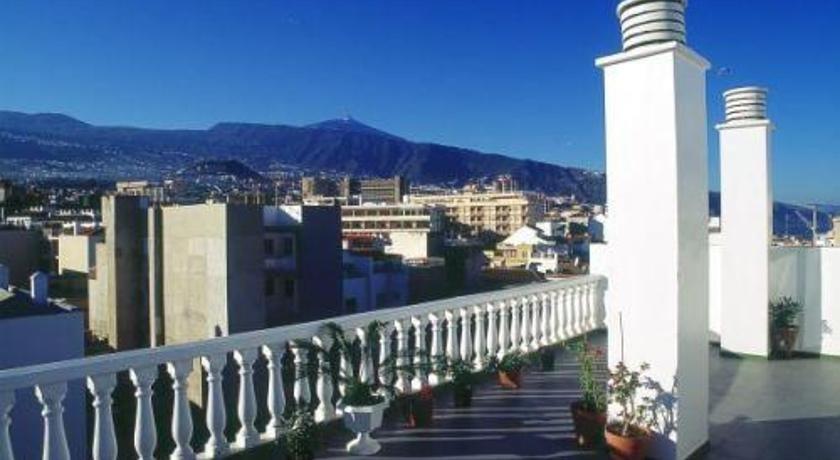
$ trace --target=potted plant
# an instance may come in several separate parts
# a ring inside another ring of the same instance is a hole
[[[291,460],[313,460],[317,449],[320,435],[318,426],[311,413],[302,406],[300,406],[291,412],[290,416],[286,418],[282,437],[284,449],[287,457]]]
[[[431,427],[434,413],[434,394],[431,386],[425,383],[420,390],[416,393],[409,395],[408,399],[407,422],[408,426],[414,428],[422,428]]]
[[[522,386],[521,379],[521,375],[522,371],[528,363],[527,357],[521,353],[517,352],[513,352],[506,355],[501,360],[494,360],[491,365],[497,372],[499,385],[504,388],[509,389],[518,389]]]
[[[341,407],[345,427],[358,435],[346,445],[347,452],[352,454],[366,456],[375,454],[380,450],[381,446],[376,440],[371,437],[370,433],[381,426],[384,411],[388,404],[386,397],[378,392],[374,385],[362,382],[354,377],[343,380],[346,388]]]
[[[553,371],[555,367],[555,349],[548,347],[540,349],[539,354],[540,366],[542,371],[545,372]]]
[[[782,352],[786,358],[791,358],[798,335],[799,329],[797,322],[797,318],[803,309],[801,304],[790,297],[783,297],[770,303],[770,309],[772,324],[772,334],[774,347],[778,352]]]
[[[606,395],[603,384],[597,381],[595,374],[595,367],[598,360],[604,355],[601,349],[591,347],[585,337],[574,345],[580,367],[579,382],[583,398],[572,403],[570,407],[577,441],[581,447],[592,447],[602,439],[606,422]]]
[[[618,460],[641,460],[645,458],[651,438],[650,428],[652,419],[649,415],[650,409],[643,401],[639,401],[637,397],[638,390],[643,386],[642,379],[642,374],[650,368],[647,363],[640,364],[639,370],[635,371],[626,366],[624,362],[619,362],[611,372],[608,384],[609,400],[619,408],[616,418],[608,423],[605,430],[605,437],[612,458]]]
[[[454,361],[447,366],[447,371],[452,380],[452,385],[454,401],[454,407],[459,408],[470,407],[472,401],[474,377],[472,365],[469,363],[459,359]]]

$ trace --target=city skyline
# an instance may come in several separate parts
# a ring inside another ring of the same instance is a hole
[[[525,6],[489,1],[480,8],[464,3],[367,2],[348,4],[317,2],[178,4],[158,2],[80,5],[13,2],[0,22],[2,52],[7,71],[0,73],[0,85],[8,89],[0,97],[0,108],[30,112],[61,112],[94,124],[170,128],[206,128],[222,120],[301,125],[349,114],[368,125],[412,140],[434,142],[569,166],[604,170],[602,81],[591,57],[617,51],[618,31],[602,18],[614,14],[615,2],[552,3],[536,1]],[[721,91],[750,82],[769,87],[770,115],[779,126],[773,168],[776,199],[797,203],[839,203],[840,190],[830,173],[840,162],[836,154],[840,142],[832,123],[840,114],[836,104],[840,89],[830,83],[840,77],[840,65],[826,58],[817,43],[838,42],[840,34],[831,27],[840,14],[840,4],[812,4],[807,11],[785,9],[782,1],[765,2],[758,13],[753,5],[712,0],[689,8],[688,43],[706,50],[713,64],[707,87],[711,189],[718,189],[718,149],[714,124],[723,120]],[[716,30],[711,34],[693,34],[691,30]],[[806,70],[819,62],[820,73]],[[785,34],[774,32],[783,21]]]

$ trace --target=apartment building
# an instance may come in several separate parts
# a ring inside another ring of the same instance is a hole
[[[375,179],[361,180],[360,185],[361,203],[399,204],[403,201],[403,197],[409,193],[409,183],[407,179],[402,176],[394,176],[396,177],[384,179]]]
[[[432,195],[409,195],[409,202],[414,204],[435,205],[443,206],[451,224],[455,224],[453,230],[475,236],[489,233],[503,236],[507,236],[524,225],[532,224],[541,219],[544,211],[544,200],[539,194],[529,192],[491,193],[467,192],[469,193]]]
[[[143,180],[141,181],[120,181],[116,183],[116,193],[119,195],[138,196],[142,196],[146,197],[154,203],[165,203],[169,202],[169,195],[168,190],[165,184],[158,183],[150,181]]]
[[[442,206],[409,204],[397,204],[393,205],[375,205],[345,206],[341,207],[342,221],[342,233],[344,238],[359,236],[370,236],[381,239],[386,253],[400,255],[407,259],[422,259],[441,255],[443,244],[445,217],[445,210]]]

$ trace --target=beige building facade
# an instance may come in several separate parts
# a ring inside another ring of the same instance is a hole
[[[542,218],[544,210],[544,200],[540,195],[528,192],[495,193],[469,192],[469,193],[438,195],[409,195],[409,202],[414,204],[441,205],[446,209],[446,214],[451,223],[458,225],[473,235],[479,235],[485,233],[491,233],[502,236],[506,236],[525,225],[531,225]]]

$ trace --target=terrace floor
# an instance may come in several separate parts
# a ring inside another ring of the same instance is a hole
[[[710,450],[699,458],[710,460],[764,459],[820,459],[837,458],[840,451],[840,360],[812,358],[778,361],[721,357],[717,346],[710,348]],[[486,380],[476,389],[472,408],[453,409],[451,394],[443,392],[436,401],[433,429],[407,429],[398,416],[387,416],[382,428],[373,435],[382,445],[382,449],[374,458],[384,460],[471,460],[607,458],[603,451],[586,451],[578,449],[574,440],[569,404],[578,397],[577,366],[572,353],[557,350],[557,366],[553,372],[529,371],[524,378],[524,387],[518,391],[501,390],[492,379]],[[327,436],[328,448],[317,457],[336,460],[359,458],[346,455],[343,446],[353,435],[337,427]],[[282,459],[274,446],[244,453],[241,458]],[[605,343],[605,334],[591,336],[592,343],[599,345]]]

